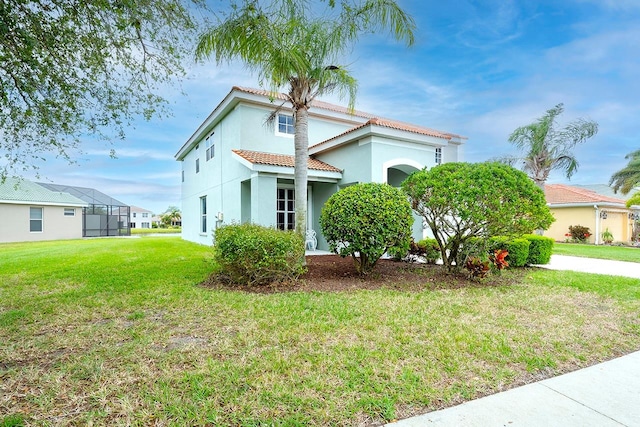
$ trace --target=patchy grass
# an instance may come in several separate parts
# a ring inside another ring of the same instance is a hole
[[[592,364],[640,348],[640,287],[638,280],[542,270],[504,271],[511,283],[495,287],[489,283],[464,287],[387,288],[338,292],[289,292],[259,294],[197,286],[211,271],[210,248],[173,238],[111,239],[0,245],[0,343],[0,425],[291,425],[350,425],[377,424],[450,405]]]
[[[555,242],[552,253],[560,255],[566,255],[582,257],[596,258],[640,263],[640,247],[627,247],[603,245],[578,244],[568,243],[561,243]]]

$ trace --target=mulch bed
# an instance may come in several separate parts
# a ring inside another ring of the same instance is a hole
[[[493,276],[481,281],[470,279],[467,274],[461,273],[455,274],[449,273],[440,265],[433,265],[403,262],[380,258],[371,274],[361,278],[356,272],[352,257],[343,258],[337,255],[315,255],[306,257],[308,271],[295,282],[279,283],[273,283],[269,285],[254,286],[220,283],[214,275],[200,285],[210,288],[237,290],[254,293],[271,293],[300,291],[307,292],[317,291],[324,292],[341,292],[358,290],[393,289],[409,291],[420,291],[426,289],[434,289],[470,287],[477,286],[498,286],[512,284],[516,279],[513,274]]]

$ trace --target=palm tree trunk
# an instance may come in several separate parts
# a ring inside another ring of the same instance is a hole
[[[304,237],[306,235],[307,215],[307,198],[308,166],[308,111],[305,105],[296,108],[294,145],[295,149],[294,181],[295,193],[295,231]]]

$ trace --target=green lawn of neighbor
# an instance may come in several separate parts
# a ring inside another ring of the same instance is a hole
[[[576,369],[640,349],[640,282],[636,279],[534,269],[503,272],[512,284],[496,286],[489,280],[454,288],[427,286],[422,290],[403,290],[400,282],[388,289],[335,292],[285,292],[264,294],[198,287],[212,269],[211,248],[183,241],[175,236],[133,239],[104,239],[0,245],[0,425],[89,425],[132,426],[160,425],[287,426],[342,426],[378,424],[444,407]]]
[[[634,262],[640,263],[640,247],[628,247],[620,246],[600,245],[565,243],[554,243],[553,254],[605,259],[614,260]]]

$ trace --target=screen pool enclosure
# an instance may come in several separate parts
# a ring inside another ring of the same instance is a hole
[[[62,185],[43,183],[38,184],[52,191],[63,192],[70,194],[89,204],[83,208],[83,237],[122,236],[128,236],[131,234],[129,226],[130,206],[123,203],[101,192],[91,188]]]

